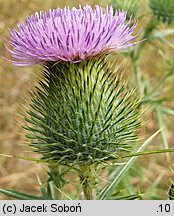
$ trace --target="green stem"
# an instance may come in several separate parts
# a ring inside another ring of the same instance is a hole
[[[142,52],[145,47],[146,43],[147,45],[149,41],[150,42],[153,31],[155,30],[158,24],[158,21],[156,19],[152,18],[146,26],[144,33],[143,39],[147,39],[144,42],[140,43],[140,45],[131,53],[131,57],[130,55],[132,61],[134,73],[137,86],[138,89],[140,94],[143,98],[144,95],[144,92],[142,79],[141,68],[141,60],[140,62]]]
[[[48,182],[49,180],[49,184],[51,191],[52,199],[55,200],[61,200],[62,198],[62,193],[60,192],[62,189],[64,185],[64,181],[63,177],[64,173],[61,166],[60,166],[55,165],[50,167],[49,177]]]
[[[96,188],[97,180],[96,171],[94,165],[81,165],[80,167],[80,171],[79,173],[80,179],[82,186],[85,197],[88,200],[95,200],[96,198]]]
[[[132,63],[133,71],[135,79],[136,85],[137,88],[139,93],[142,97],[144,96],[144,92],[142,82],[141,66],[140,55],[139,50],[136,50],[132,51],[132,52],[130,56]]]
[[[169,146],[167,136],[167,127],[164,117],[163,112],[161,110],[159,105],[157,105],[156,104],[155,109],[156,114],[159,127],[160,128],[162,128],[161,132],[161,136],[164,148],[165,149],[169,149]],[[167,161],[168,162],[170,162],[170,156],[168,152],[166,153]]]
[[[143,88],[142,83],[142,77],[141,73],[140,60],[138,56],[135,61],[134,59],[133,62],[134,60],[133,64],[135,77],[136,81],[137,87],[141,96],[143,96],[143,90],[142,86]]]
[[[51,192],[51,196],[53,200],[60,200],[61,198],[61,194],[55,185],[53,181],[52,181],[50,182],[49,183],[49,184]]]

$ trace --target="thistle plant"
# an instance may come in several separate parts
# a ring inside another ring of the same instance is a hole
[[[34,74],[39,73],[36,86],[30,96],[30,105],[25,116],[23,126],[26,130],[27,142],[31,148],[32,155],[17,153],[17,155],[7,155],[2,147],[0,157],[14,157],[40,163],[44,166],[47,175],[42,176],[40,181],[40,172],[37,177],[40,188],[40,196],[33,195],[9,189],[0,189],[1,193],[20,199],[117,199],[167,199],[174,199],[173,173],[170,182],[168,178],[170,165],[172,171],[172,155],[168,153],[173,151],[172,128],[174,111],[172,99],[173,93],[174,64],[173,59],[173,0],[149,0],[145,1],[131,0],[109,0],[110,7],[102,8],[97,6],[93,9],[89,6],[74,8],[54,9],[47,12],[42,11],[26,18],[24,22],[19,23],[16,28],[11,30],[5,46],[9,50],[11,57],[9,61],[18,66],[34,66]],[[8,16],[12,25],[8,7],[13,6],[12,1],[9,0],[1,12],[3,18],[0,27],[2,34],[2,28]],[[32,2],[28,1],[30,6],[26,8],[26,0],[20,2],[25,7],[13,8],[17,12],[25,10],[25,14],[32,6]],[[54,5],[50,1],[42,1],[42,8]],[[162,157],[151,155],[146,159],[145,155],[150,154],[165,153]],[[11,70],[11,65],[1,64],[2,69]],[[8,71],[1,80],[9,80]],[[153,150],[145,150],[151,142]],[[143,27],[139,36],[139,27]],[[135,163],[139,156],[143,157]],[[15,19],[20,19],[17,14]],[[27,69],[20,67],[22,71]],[[8,167],[6,162],[4,168]],[[19,139],[17,143],[21,144]]]
[[[80,7],[69,9],[69,8],[49,10],[48,12],[40,12],[26,18],[26,21],[18,24],[16,29],[11,29],[8,41],[9,45],[6,46],[12,57],[11,62],[16,65],[21,66],[40,64],[42,67],[43,76],[40,80],[31,102],[30,110],[26,119],[28,124],[25,128],[28,132],[27,136],[31,141],[31,146],[34,147],[34,151],[41,155],[41,161],[48,165],[48,181],[46,189],[41,190],[45,192],[41,199],[61,199],[61,195],[65,182],[63,178],[65,173],[70,170],[74,170],[78,176],[84,193],[85,199],[95,199],[97,195],[96,191],[98,179],[98,171],[101,166],[105,166],[109,163],[119,163],[124,156],[130,154],[137,139],[137,135],[136,131],[140,124],[139,118],[140,112],[140,97],[136,94],[134,89],[130,88],[121,77],[121,72],[114,68],[113,64],[109,63],[107,57],[110,53],[117,52],[138,43],[134,41],[139,33],[135,35],[134,31],[138,22],[130,25],[130,21],[126,21],[126,12],[122,11],[113,11],[113,7],[107,7],[103,9],[97,5],[94,10],[90,6]]]

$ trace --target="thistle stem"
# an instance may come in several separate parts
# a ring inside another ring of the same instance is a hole
[[[133,64],[135,77],[136,78],[136,82],[140,95],[143,96],[143,90],[142,81],[142,77],[140,67],[140,60],[138,59],[136,59],[136,62],[135,60]]]
[[[50,190],[51,188],[51,193],[53,200],[60,200],[62,197],[62,195],[60,191],[61,191],[64,185],[64,181],[62,175],[63,177],[62,173],[63,175],[62,168],[59,166],[51,166],[50,169],[49,176],[50,176],[49,180]]]
[[[138,51],[136,52],[137,51],[133,51],[130,56],[131,58],[132,63],[133,67],[133,71],[134,73],[136,85],[139,92],[142,97],[144,93],[144,92],[142,84],[141,66],[140,63],[140,55]]]
[[[49,184],[51,191],[51,195],[53,200],[60,200],[61,198],[61,194],[58,190],[53,181],[49,183]]]
[[[96,198],[96,188],[97,180],[96,171],[94,165],[81,165],[80,168],[80,174],[79,172],[80,179],[82,186],[83,191],[86,199],[89,200],[95,200]]]
[[[140,94],[143,98],[144,94],[144,92],[142,79],[141,68],[141,57],[143,49],[150,40],[154,31],[156,28],[158,24],[158,22],[157,20],[152,18],[146,26],[146,27],[144,31],[144,36],[142,37],[146,40],[144,42],[140,44],[138,48],[131,53],[131,61],[132,59],[134,73],[137,86],[138,89]]]

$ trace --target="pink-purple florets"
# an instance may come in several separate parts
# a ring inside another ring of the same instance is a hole
[[[94,10],[89,5],[83,7],[68,9],[70,8],[48,10],[50,11],[47,13],[42,11],[39,15],[37,12],[33,15],[26,18],[26,21],[18,24],[16,29],[11,30],[8,42],[10,46],[8,48],[12,57],[12,62],[16,65],[31,65],[51,61],[56,62],[63,61],[75,63],[83,60],[89,57],[98,55],[105,52],[108,53],[112,51],[117,51],[129,47],[137,42],[132,42],[137,36],[132,35],[136,26],[136,21],[131,27],[130,24],[131,20],[126,23],[126,12],[122,11],[116,11],[114,14],[112,7],[103,9],[97,5]]]

